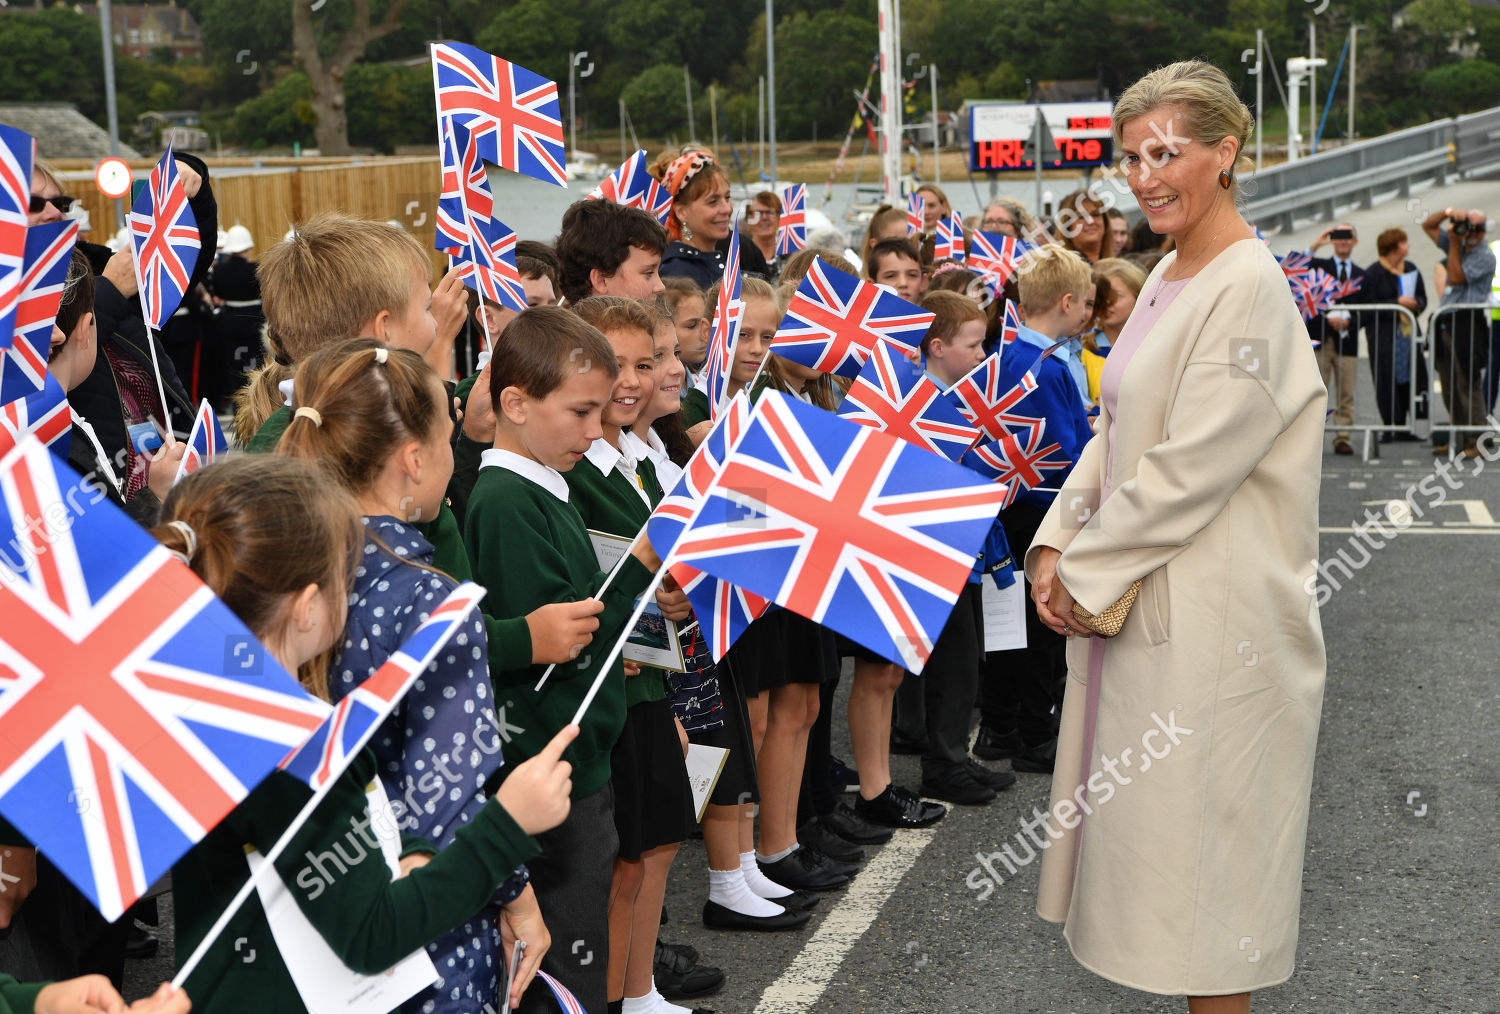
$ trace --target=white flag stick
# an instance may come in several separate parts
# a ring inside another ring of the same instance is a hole
[[[651,582],[644,592],[596,676],[589,690],[580,704],[572,720],[572,724],[579,724],[600,689],[612,666],[621,653],[631,632],[643,613],[648,603],[654,600],[654,596],[668,574],[669,561],[664,561],[661,569],[656,572]]]
[[[626,559],[631,555],[628,549],[616,562],[607,575],[599,589],[592,593],[591,598],[602,600],[603,595],[623,566]],[[559,663],[553,663],[548,666],[533,690],[539,692],[545,684],[553,671]],[[644,525],[636,537],[637,541],[645,530]],[[636,544],[632,541],[632,547]]]

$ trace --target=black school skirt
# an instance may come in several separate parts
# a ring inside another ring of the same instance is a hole
[[[611,756],[615,822],[619,838],[619,857],[638,861],[645,852],[662,845],[684,842],[696,820],[684,757],[669,704],[664,700],[638,703],[627,710],[625,723]]]
[[[778,609],[759,617],[736,641],[727,656],[747,698],[778,687],[799,683],[819,685],[836,677],[841,671],[836,640],[831,631],[788,610]]]

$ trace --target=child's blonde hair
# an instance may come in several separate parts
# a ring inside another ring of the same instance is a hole
[[[266,362],[236,394],[235,430],[241,444],[247,443],[283,402],[276,385],[293,377],[295,366],[319,348],[356,337],[366,323],[383,311],[402,313],[410,298],[413,273],[429,278],[432,265],[421,245],[407,232],[388,223],[354,217],[338,212],[321,212],[296,227],[290,238],[269,248],[256,267],[266,320],[264,339]]]
[[[1046,245],[1027,251],[1016,269],[1021,308],[1029,316],[1051,312],[1068,293],[1080,299],[1092,285],[1092,272],[1089,264],[1080,254],[1056,245]]]

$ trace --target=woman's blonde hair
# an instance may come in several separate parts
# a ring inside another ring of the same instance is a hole
[[[410,298],[413,272],[430,277],[432,265],[421,245],[407,232],[386,222],[358,218],[337,212],[321,212],[296,227],[288,239],[271,247],[256,266],[266,320],[264,334],[266,360],[236,395],[235,431],[240,443],[246,444],[282,403],[277,384],[292,378],[296,364],[321,347],[358,337],[360,328],[381,312],[403,313]]]
[[[1254,163],[1244,152],[1254,121],[1248,107],[1240,100],[1228,78],[1218,67],[1201,60],[1178,61],[1148,73],[1129,87],[1115,103],[1113,128],[1116,144],[1121,143],[1124,126],[1133,120],[1166,106],[1177,106],[1185,112],[1187,123],[1181,132],[1189,139],[1208,146],[1216,146],[1227,136],[1237,140],[1236,160],[1231,169],[1231,194],[1239,198],[1239,177],[1253,168]]]
[[[267,455],[237,455],[212,464],[187,475],[173,487],[162,507],[160,522],[150,533],[168,549],[190,558],[189,567],[261,641],[268,640],[283,617],[286,598],[316,584],[331,603],[345,600],[364,531],[355,497],[314,464]],[[303,665],[297,676],[308,691],[327,701],[327,653]],[[192,531],[196,545],[191,547],[186,533],[173,522],[184,522]]]

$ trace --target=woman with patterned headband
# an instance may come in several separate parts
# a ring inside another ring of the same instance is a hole
[[[667,223],[669,243],[662,259],[660,273],[663,278],[687,277],[706,290],[722,278],[734,211],[727,177],[711,152],[701,147],[691,146],[676,156],[664,152],[650,170],[673,195],[674,201]],[[743,271],[764,275],[766,271],[765,259],[748,237],[742,237],[741,266]]]

